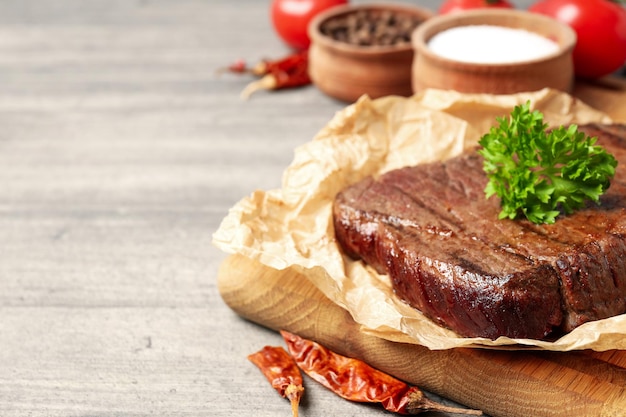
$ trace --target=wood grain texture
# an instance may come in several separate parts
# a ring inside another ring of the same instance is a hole
[[[375,367],[433,392],[494,416],[511,417],[535,416],[540,417],[599,416],[626,416],[626,368],[616,363],[626,360],[626,351],[612,352],[609,357],[587,352],[554,353],[473,349],[460,349],[433,351],[421,346],[390,342],[364,334],[346,312],[324,297],[305,277],[290,269],[278,271],[239,255],[235,255],[223,261],[218,278],[219,289],[226,303],[242,316],[275,330],[284,329],[317,341],[344,355],[360,358]]]

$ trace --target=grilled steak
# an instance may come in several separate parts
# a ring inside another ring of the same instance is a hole
[[[553,333],[567,332],[588,321],[610,317],[626,312],[626,131],[626,125],[586,125],[579,128],[597,139],[619,162],[616,174],[607,193],[601,197],[601,205],[590,203],[588,207],[573,214],[560,216],[553,225],[537,225],[525,220],[497,220],[500,209],[498,197],[486,199],[484,193],[487,178],[482,169],[482,158],[475,150],[445,161],[403,168],[389,172],[376,179],[368,178],[348,187],[337,195],[334,206],[334,227],[339,244],[348,255],[361,259],[382,274],[388,274],[397,296],[436,322],[466,337],[507,337],[542,339]]]

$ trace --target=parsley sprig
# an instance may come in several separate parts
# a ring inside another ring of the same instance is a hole
[[[556,218],[561,212],[570,213],[582,207],[587,200],[599,203],[599,198],[609,187],[617,165],[617,160],[599,145],[595,145],[597,138],[588,137],[574,125],[547,130],[548,125],[543,121],[543,114],[537,110],[530,112],[530,101],[514,108],[509,118],[497,118],[499,125],[494,127],[478,141],[482,148],[478,151],[484,158],[484,170],[487,174],[489,181],[485,189],[486,198],[496,195],[501,199],[500,219],[506,218],[515,219],[520,213],[534,223],[554,223]]]

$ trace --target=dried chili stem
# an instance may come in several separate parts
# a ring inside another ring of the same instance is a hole
[[[298,417],[298,411],[299,403],[304,391],[302,377],[300,371],[292,357],[281,347],[266,346],[261,350],[248,356],[249,360],[258,367],[272,386],[282,397],[286,398],[290,401],[292,410],[293,417]]]
[[[269,74],[256,81],[249,83],[240,94],[240,97],[244,100],[246,100],[254,93],[261,90],[272,90],[277,89],[278,82],[276,77],[272,74]]]
[[[300,337],[285,331],[281,331],[289,352],[299,367],[313,379],[343,398],[351,401],[369,403],[379,403],[388,411],[400,414],[417,414],[428,411],[440,411],[471,415],[482,415],[482,411],[448,407],[427,399],[419,388],[409,385],[358,360],[340,355],[315,342]]]

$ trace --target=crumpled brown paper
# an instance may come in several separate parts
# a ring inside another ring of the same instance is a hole
[[[507,117],[515,106],[530,100],[532,108],[543,111],[546,123],[553,125],[594,122],[611,122],[608,116],[561,92],[546,89],[537,92],[502,96],[463,94],[449,91],[429,90],[409,98],[389,97],[374,100],[364,97],[341,111],[308,143],[296,149],[293,163],[285,170],[281,189],[258,191],[241,201],[232,208],[213,237],[214,244],[226,252],[241,254],[276,269],[291,267],[305,276],[330,299],[348,311],[364,331],[389,340],[420,344],[432,349],[445,349],[457,347],[528,348],[561,351],[588,349],[600,351],[612,349],[626,349],[626,315],[588,323],[553,342],[523,339],[498,338],[494,341],[483,338],[465,338],[437,325],[395,297],[387,276],[381,276],[359,261],[354,261],[343,256],[334,239],[331,209],[334,196],[344,187],[370,175],[377,175],[395,168],[451,157],[476,144],[478,140],[496,121],[496,117]]]

